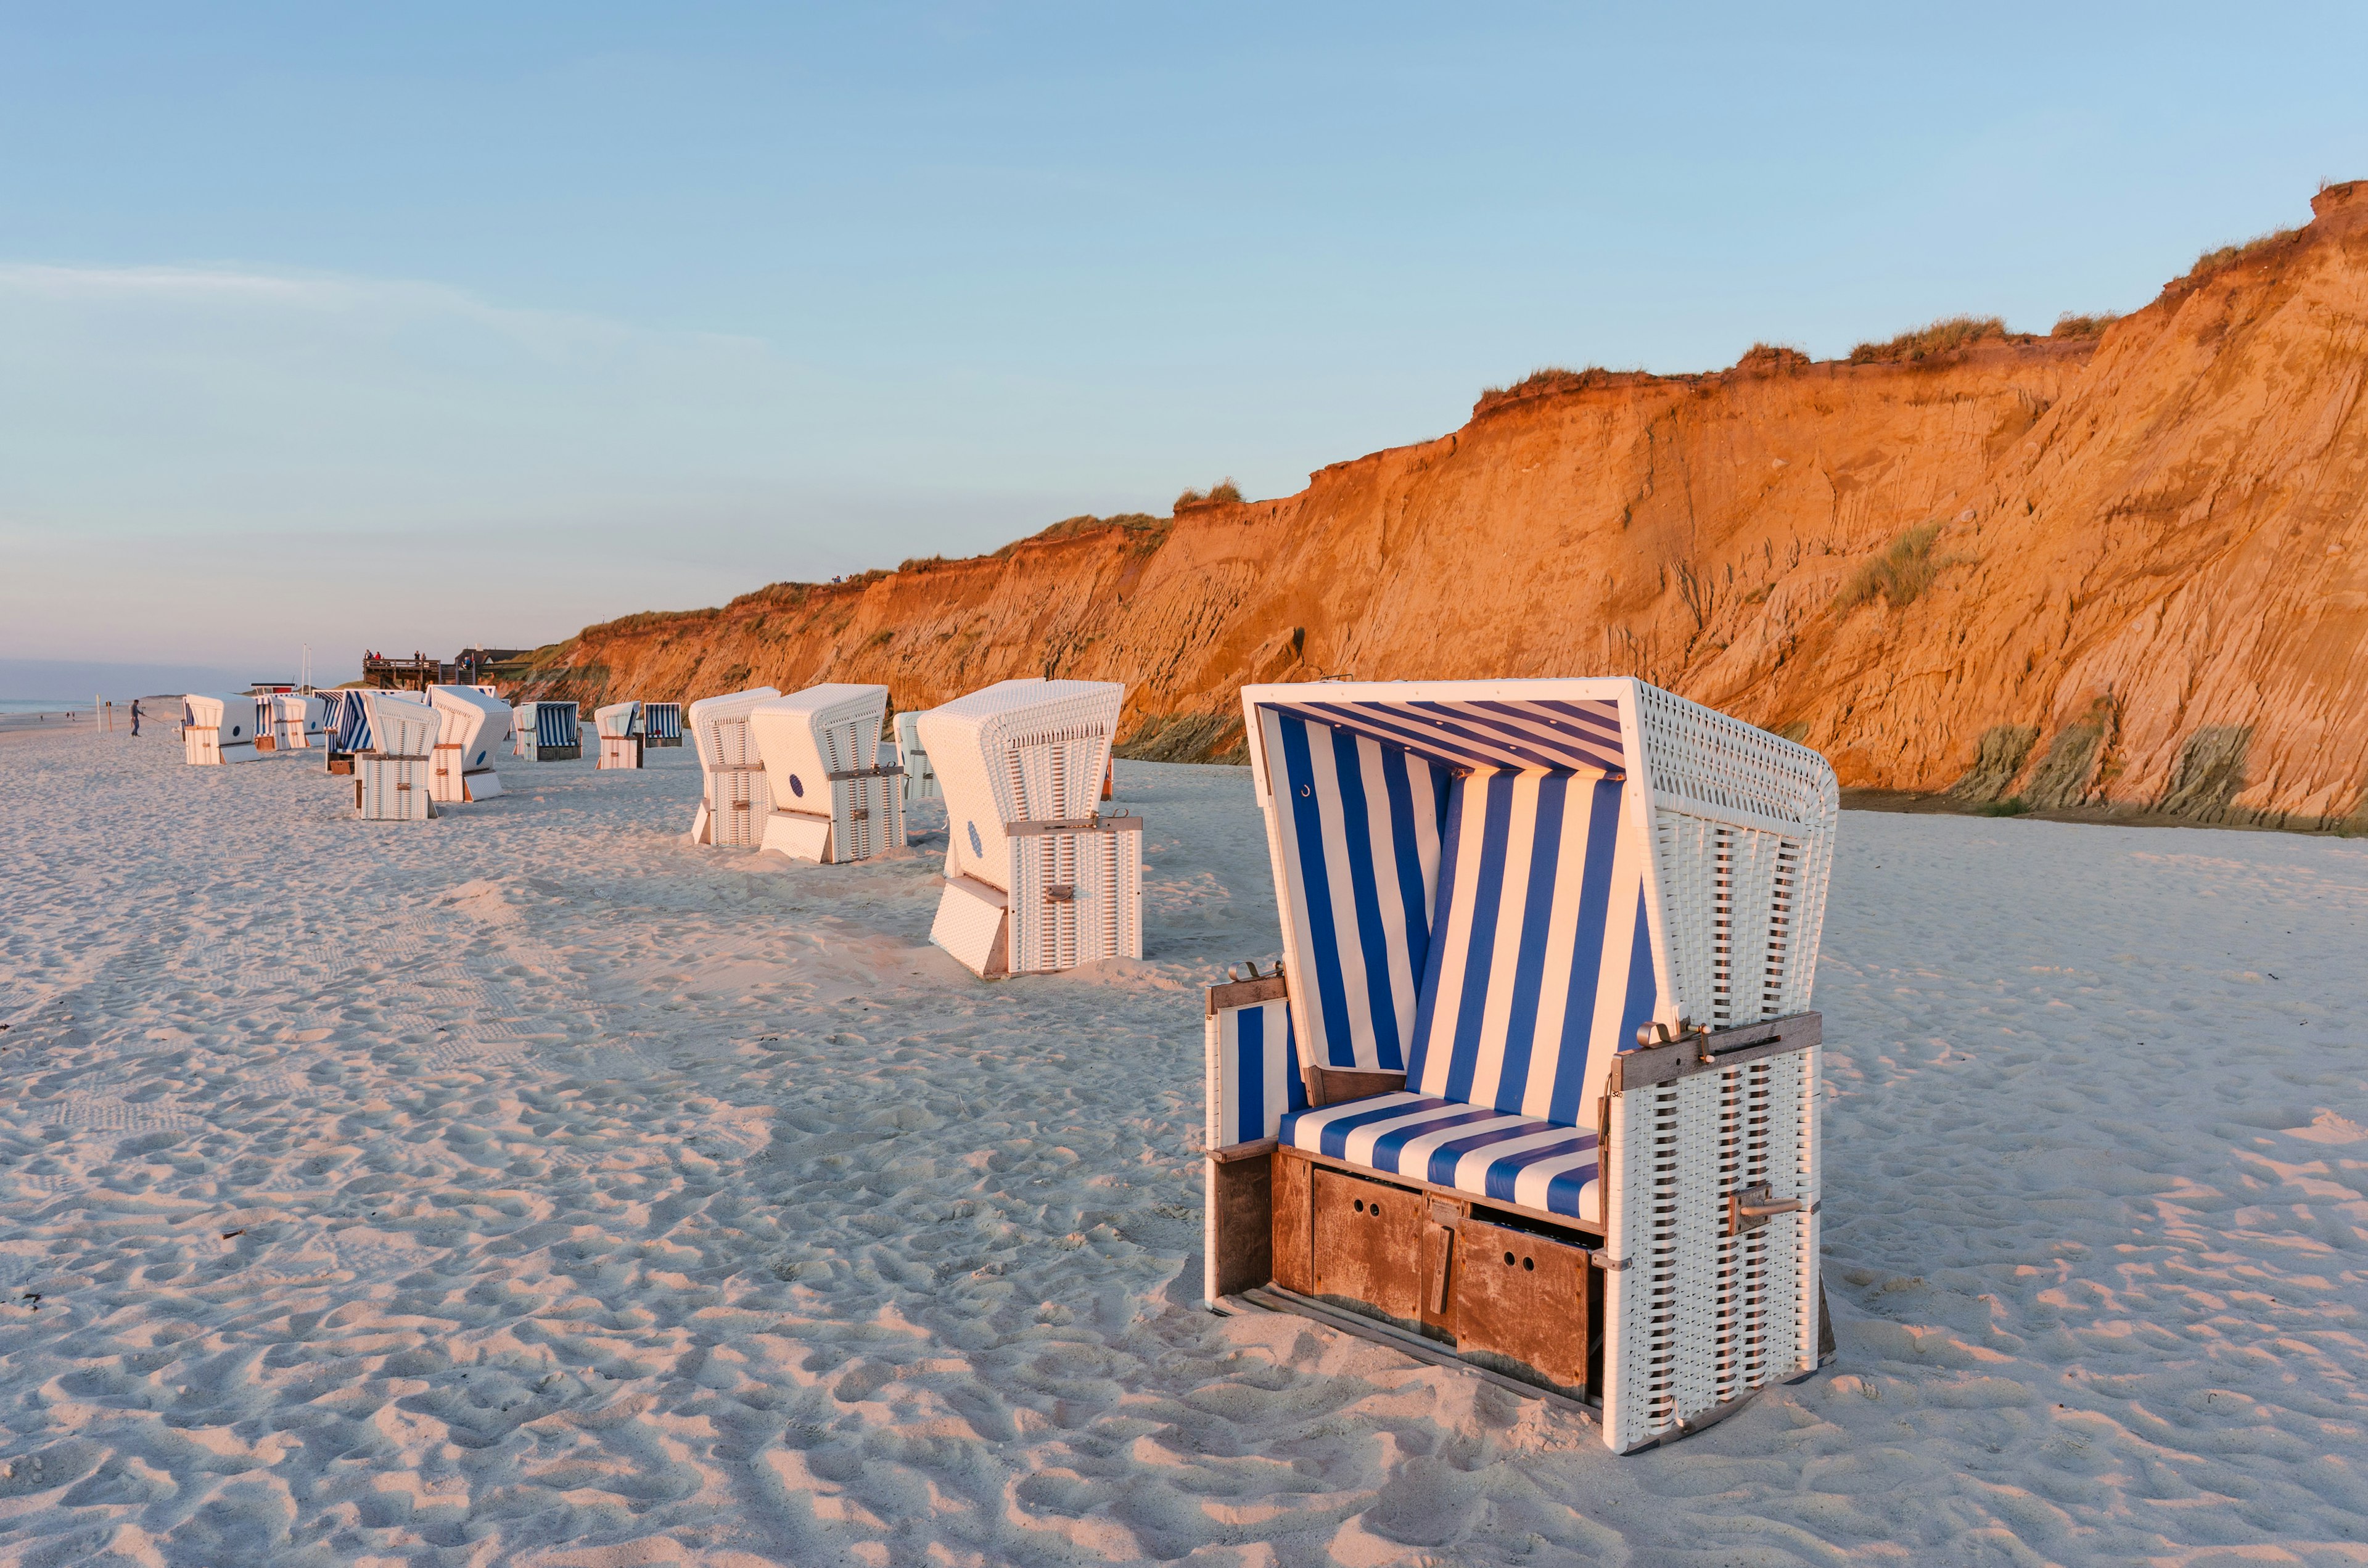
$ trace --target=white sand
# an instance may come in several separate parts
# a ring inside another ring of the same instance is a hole
[[[666,750],[642,774],[508,764],[510,796],[417,826],[349,822],[347,787],[306,757],[189,770],[164,725],[154,737],[0,736],[0,1557],[11,1563],[480,1563],[1477,1562],[2366,1562],[2367,844],[1855,813],[1845,820],[1819,998],[1829,1020],[1827,1236],[1841,1364],[1670,1449],[1618,1460],[1574,1417],[1290,1318],[1220,1319],[1197,1310],[1200,985],[1277,944],[1262,838],[1241,770],[1120,764],[1121,797],[1148,815],[1149,958],[1060,978],[982,984],[927,944],[942,826],[908,858],[842,869],[688,846],[696,765]]]

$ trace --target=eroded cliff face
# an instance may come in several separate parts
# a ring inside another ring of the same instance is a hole
[[[1131,747],[1139,755],[1223,757],[1240,746],[1237,687],[1253,680],[1634,674],[1820,747],[1850,786],[2316,827],[2360,821],[2368,767],[2368,181],[2323,191],[2307,229],[2182,280],[2094,340],[1988,344],[1910,364],[1846,365],[1764,353],[1713,376],[1610,376],[1487,405],[1454,435],[1323,469],[1293,497],[1188,509],[1163,530],[1111,527],[833,585],[775,585],[716,610],[643,616],[589,629],[537,661],[535,687],[582,699],[697,697],[757,683],[886,682],[899,708],[924,707],[1017,674],[1124,680]]]

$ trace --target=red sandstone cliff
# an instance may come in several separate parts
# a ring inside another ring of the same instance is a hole
[[[1981,343],[1908,363],[1844,364],[1760,352],[1728,372],[1695,377],[1601,376],[1486,404],[1454,435],[1327,467],[1287,499],[1190,508],[1160,528],[1102,527],[834,585],[774,585],[713,611],[643,615],[590,629],[538,658],[533,684],[571,696],[695,697],[747,684],[884,681],[900,707],[926,706],[1013,674],[1125,680],[1131,746],[1141,755],[1223,756],[1239,744],[1237,687],[1251,680],[1634,673],[1824,749],[1848,785],[2318,827],[2368,821],[2368,181],[2324,190],[2308,227],[2193,272],[2095,339]]]

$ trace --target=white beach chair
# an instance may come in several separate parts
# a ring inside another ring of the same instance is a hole
[[[1839,806],[1833,770],[1816,753],[1630,678],[1482,682],[1326,683],[1244,688],[1251,765],[1276,871],[1285,960],[1277,973],[1212,988],[1207,1013],[1208,1293],[1240,1294],[1555,1391],[1596,1414],[1609,1446],[1626,1452],[1700,1428],[1766,1385],[1813,1372],[1825,1350],[1819,1278],[1818,1016],[1808,1010]]]
[[[1030,680],[999,683],[919,715],[917,734],[940,779],[949,815],[947,881],[931,938],[982,977],[1061,970],[1108,957],[1142,957],[1141,818],[1099,815],[1099,805],[1125,688],[1114,683]]]
[[[683,743],[684,709],[682,704],[670,702],[649,702],[643,704],[643,726],[646,746],[655,747],[680,747]]]
[[[519,705],[513,710],[514,754],[535,762],[580,760],[582,753],[578,703],[538,699]]]
[[[278,749],[285,751],[310,749],[324,737],[327,704],[321,696],[300,693],[279,693],[272,699],[274,733]]]
[[[430,790],[436,801],[446,804],[486,801],[505,793],[494,760],[500,746],[512,739],[512,713],[510,708],[478,686],[438,685],[428,687],[429,703],[441,716],[442,727],[435,749]]]
[[[771,805],[763,762],[748,725],[749,714],[759,705],[780,696],[777,688],[763,687],[701,699],[689,706],[687,721],[702,772],[702,796],[690,831],[693,844],[754,848],[760,843]]]
[[[183,734],[186,764],[211,766],[257,760],[258,720],[269,722],[258,708],[258,699],[247,694],[192,693],[184,695]]]
[[[643,751],[640,722],[640,702],[627,701],[600,707],[593,713],[599,747],[597,769],[639,769],[643,767]]]
[[[939,798],[941,792],[938,778],[919,740],[917,724],[919,711],[898,712],[894,723],[898,760],[903,769],[903,801],[908,806],[916,801]]]
[[[883,686],[833,683],[757,704],[746,720],[762,763],[770,808],[763,821],[759,847],[825,864],[852,862],[905,846],[900,766],[880,760],[889,689]]]
[[[358,692],[367,716],[369,748],[352,755],[357,809],[363,821],[422,821],[438,816],[429,774],[445,720],[436,707],[388,691]]]

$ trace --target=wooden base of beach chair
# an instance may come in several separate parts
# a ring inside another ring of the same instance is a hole
[[[1209,1218],[1212,1237],[1207,1293],[1213,1300],[1269,1285],[1339,1313],[1356,1314],[1441,1346],[1463,1363],[1581,1402],[1600,1401],[1602,1380],[1603,1276],[1600,1236],[1555,1216],[1486,1201],[1428,1184],[1388,1179],[1300,1151],[1266,1143],[1217,1152],[1210,1160]]]
[[[354,771],[354,755],[349,753],[330,752],[325,756],[325,769],[329,775],[350,776]]]

